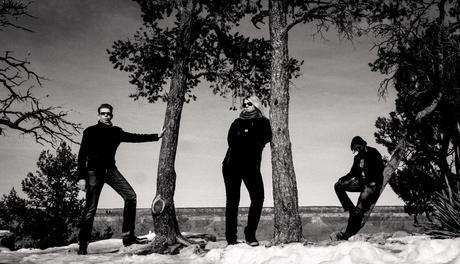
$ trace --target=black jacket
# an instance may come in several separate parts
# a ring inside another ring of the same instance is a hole
[[[141,142],[158,141],[159,139],[158,134],[134,134],[123,131],[121,128],[114,126],[108,126],[100,122],[99,123],[84,130],[81,144],[78,156],[78,166],[77,171],[78,179],[86,179],[88,170],[96,170],[112,169],[116,168],[115,163],[115,154],[118,147],[121,142]]]
[[[271,129],[269,119],[262,117],[260,118],[245,119],[237,118],[232,124],[229,130],[227,139],[229,148],[228,149],[223,163],[229,165],[240,164],[249,164],[256,165],[259,169],[263,149],[266,143],[270,142],[272,137]]]
[[[355,155],[353,164],[351,169],[349,173],[341,178],[342,181],[348,180],[352,178],[360,179],[367,183],[374,182],[381,186],[383,179],[383,174],[384,164],[380,153],[376,149],[372,147],[366,146],[366,151],[359,153]]]

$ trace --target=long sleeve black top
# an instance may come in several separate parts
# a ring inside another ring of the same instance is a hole
[[[348,180],[352,178],[355,178],[363,180],[366,183],[374,182],[379,185],[382,184],[383,178],[383,173],[384,165],[383,160],[380,153],[376,149],[372,147],[366,146],[366,150],[362,153],[355,155],[353,164],[351,169],[349,173],[342,177],[341,180]]]
[[[229,130],[227,139],[229,147],[227,151],[224,163],[229,164],[253,164],[260,168],[261,157],[263,149],[266,143],[270,142],[272,137],[270,123],[268,118],[259,118],[245,119],[237,118],[232,124]]]
[[[126,132],[116,126],[109,126],[99,122],[99,123],[84,130],[81,144],[78,156],[78,164],[77,171],[78,179],[85,179],[87,175],[87,171],[92,170],[111,169],[116,168],[115,163],[115,156],[117,148],[121,142],[133,142],[131,143],[141,142],[158,141],[159,139],[158,134],[135,134]]]

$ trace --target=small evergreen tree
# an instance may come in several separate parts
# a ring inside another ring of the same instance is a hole
[[[430,215],[433,211],[432,203],[435,192],[443,190],[445,181],[440,168],[438,161],[442,160],[442,154],[437,146],[441,145],[440,137],[439,133],[434,133],[438,129],[432,129],[437,126],[432,121],[440,118],[427,117],[428,122],[420,123],[416,132],[415,129],[407,141],[411,144],[407,145],[407,150],[403,156],[399,167],[389,181],[390,185],[394,191],[405,203],[405,212],[414,217],[414,223],[418,223],[417,215],[425,214],[430,220]],[[379,117],[376,123],[378,130],[375,134],[377,142],[385,146],[390,152],[394,149],[396,142],[408,125],[406,121],[401,118],[401,114],[397,114],[393,111],[388,118]]]
[[[29,173],[26,178],[22,181],[22,189],[29,199],[23,199],[17,196],[16,192],[13,188],[8,197],[4,195],[0,202],[1,213],[0,216],[0,222],[3,228],[9,229],[14,232],[17,236],[19,244],[25,247],[33,247],[44,248],[52,246],[61,246],[69,243],[73,231],[79,222],[81,212],[83,205],[83,200],[78,199],[78,189],[75,176],[76,168],[76,157],[71,151],[70,147],[63,141],[56,151],[55,155],[51,154],[50,151],[43,151],[40,155],[37,164],[39,170],[35,173]]]
[[[27,215],[27,210],[26,206],[27,202],[26,200],[18,196],[16,191],[13,187],[8,195],[3,195],[0,201],[0,229],[7,229],[16,234],[22,233],[24,228],[24,220]]]

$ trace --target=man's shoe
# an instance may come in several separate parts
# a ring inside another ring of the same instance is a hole
[[[145,238],[139,238],[134,235],[127,235],[122,238],[123,244],[125,247],[128,246],[135,244],[144,244],[148,243],[148,240]]]
[[[234,240],[236,241],[230,240],[232,241],[227,241],[227,246],[240,244],[244,244],[246,242],[242,240]]]
[[[79,255],[87,255],[87,249],[88,243],[81,243],[83,242],[79,243],[79,249],[77,253]]]
[[[246,241],[246,242],[249,246],[254,247],[259,246],[259,242],[258,241],[254,239],[255,240],[250,241]]]
[[[252,247],[259,246],[259,242],[257,240],[255,234],[255,230],[254,232],[248,231],[247,226],[244,231],[246,243]]]
[[[255,237],[255,235],[250,235],[252,236],[246,236],[246,243],[249,245],[253,247],[258,246],[259,246],[259,243]]]
[[[343,240],[348,240],[349,237],[345,232],[341,231],[342,232],[339,232],[336,234],[336,238],[338,241]]]
[[[88,253],[87,254],[87,249],[86,248],[82,248],[80,247],[77,253],[79,255],[87,255]]]

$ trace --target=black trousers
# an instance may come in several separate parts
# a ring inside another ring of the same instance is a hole
[[[226,193],[226,210],[225,214],[226,220],[226,231],[225,233],[227,242],[231,243],[235,243],[237,239],[237,220],[240,197],[241,184],[243,181],[250,195],[250,204],[247,225],[244,231],[247,240],[254,240],[256,231],[258,226],[263,206],[264,198],[264,189],[263,182],[259,167],[255,165],[250,166],[246,165],[239,166],[224,164],[222,167]]]
[[[374,183],[365,183],[362,181],[353,178],[346,181],[338,181],[334,186],[336,194],[340,201],[345,211],[350,211],[350,215],[345,233],[345,236],[350,237],[356,234],[361,228],[361,223],[364,217],[364,214],[369,208],[378,198],[381,185]],[[346,192],[361,192],[357,202],[356,207],[353,203]]]
[[[123,219],[122,232],[127,233],[134,234],[136,211],[136,194],[132,187],[117,169],[101,171],[88,171],[88,179],[86,183],[86,201],[82,216],[80,228],[79,239],[80,242],[87,243],[90,241],[92,228],[96,212],[99,199],[104,183],[106,183],[114,189],[124,200],[124,206]]]

